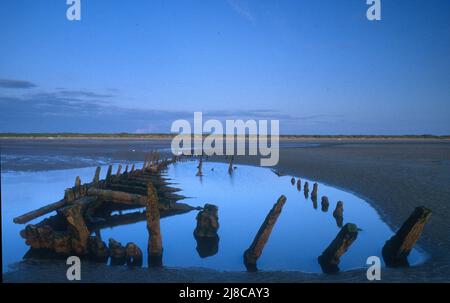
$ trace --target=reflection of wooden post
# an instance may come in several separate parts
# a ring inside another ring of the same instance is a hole
[[[196,174],[196,176],[200,176],[204,175],[202,173],[202,158],[200,158],[198,166],[197,165],[198,170]]]
[[[163,249],[162,244],[162,239],[160,229],[160,215],[158,207],[158,200],[156,191],[152,184],[149,181],[147,192],[147,205],[146,209],[147,227],[149,234],[148,249],[149,265],[154,266],[162,266],[162,253]]]
[[[342,227],[343,223],[343,211],[344,211],[343,207],[343,203],[342,201],[338,201],[336,205],[336,207],[333,213],[333,217],[335,218],[337,226],[340,227]]]
[[[339,272],[339,268],[340,258],[348,249],[351,245],[356,239],[358,234],[358,229],[355,224],[347,223],[339,232],[336,237],[326,249],[318,258],[318,261],[324,273],[335,273]]]
[[[304,184],[304,194],[305,198],[308,198],[309,192],[309,183],[306,181]]]
[[[234,158],[235,157],[231,156],[229,164],[228,172],[230,175],[233,171],[233,162]]]
[[[304,190],[305,194],[307,192],[309,192],[309,183],[306,181],[304,184]]]
[[[93,181],[94,183],[99,182],[100,178],[100,175],[101,167],[97,167],[95,173]]]
[[[316,183],[313,184],[313,189],[311,195],[312,199],[317,199],[318,189],[318,184]]]
[[[321,209],[323,212],[327,212],[329,207],[329,201],[327,196],[322,196],[321,201]]]
[[[424,207],[417,207],[404,223],[394,236],[389,239],[385,244],[382,250],[382,255],[387,266],[394,267],[406,267],[410,265],[407,258],[410,252],[423,231],[424,226],[428,221],[432,214],[431,210]]]
[[[269,238],[273,228],[282,210],[282,208],[286,201],[286,198],[283,194],[274,205],[268,214],[255,237],[252,243],[248,249],[244,253],[244,263],[248,271],[256,271],[257,269],[256,263],[258,258],[261,256],[263,249]]]

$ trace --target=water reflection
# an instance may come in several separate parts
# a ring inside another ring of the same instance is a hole
[[[196,218],[197,224],[193,234],[197,244],[196,250],[201,258],[209,257],[214,255],[218,252],[219,246],[219,237],[217,232],[219,228],[218,215],[218,206],[210,204],[206,203],[202,210],[197,214]]]
[[[343,219],[344,221],[343,214],[343,203],[342,201],[338,201],[336,205],[336,207],[333,213],[333,217],[335,218],[337,226],[340,228],[343,226]]]
[[[311,199],[313,203],[313,208],[316,209],[318,208],[317,197],[315,196],[311,196]]]
[[[298,187],[290,185],[291,176],[279,176],[270,170],[257,167],[239,166],[230,176],[228,172],[229,164],[211,163],[204,160],[202,180],[194,177],[198,162],[181,162],[169,167],[167,174],[182,190],[181,194],[192,198],[183,201],[196,207],[210,201],[220,208],[220,251],[219,247],[219,237],[212,237],[207,240],[193,237],[192,233],[196,226],[197,212],[193,211],[179,216],[165,217],[161,216],[160,227],[164,237],[164,265],[172,267],[203,267],[221,270],[245,270],[242,260],[242,254],[249,246],[274,202],[282,193],[288,198],[283,210],[258,261],[258,267],[263,270],[299,270],[309,272],[322,272],[321,268],[316,259],[336,236],[337,227],[349,222],[356,222],[363,230],[349,250],[342,258],[339,266],[341,270],[366,266],[365,262],[368,256],[381,256],[381,248],[393,232],[379,217],[375,210],[363,200],[342,190],[318,183],[318,197],[322,197],[321,202],[321,211],[316,211],[303,197],[305,191],[309,195],[309,180],[303,179],[299,187],[303,186],[303,193],[298,191]],[[2,213],[3,235],[3,240],[6,244],[2,246],[5,267],[13,262],[19,261],[29,249],[18,235],[23,226],[12,224],[12,218],[22,213],[24,209],[33,209],[43,206],[42,201],[57,201],[60,197],[62,190],[73,185],[73,176],[80,176],[82,180],[91,179],[96,168],[30,173],[2,173],[2,210],[8,210]],[[142,251],[142,266],[163,266],[163,256],[150,256],[148,249],[148,236],[145,212],[140,211],[132,212],[123,209],[121,216],[115,214],[105,222],[95,222],[96,228],[102,231],[93,242],[100,250],[107,245],[100,239],[111,239],[123,243],[135,243]],[[414,248],[409,257],[410,264],[415,264],[425,258]],[[343,214],[343,202],[340,211],[337,203],[332,215],[328,210],[337,201],[345,201],[345,221]],[[119,253],[111,264],[127,264],[125,250],[125,263]],[[106,166],[102,171],[103,176],[106,172]],[[25,186],[28,190],[22,191]],[[112,171],[116,171],[116,165]]]
[[[327,212],[329,207],[329,202],[328,197],[324,196],[322,196],[321,201],[321,209],[323,212]]]
[[[219,236],[209,237],[194,237],[197,243],[196,249],[198,253],[198,255],[202,258],[206,258],[212,256],[213,256],[218,253],[219,247]]]

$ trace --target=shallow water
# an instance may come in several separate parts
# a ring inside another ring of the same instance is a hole
[[[227,174],[228,164],[204,162],[203,169],[204,177],[195,177],[197,162],[184,162],[173,165],[168,168],[167,174],[179,188],[184,189],[180,193],[191,198],[182,201],[195,206],[203,206],[206,202],[219,206],[219,248],[215,255],[201,259],[196,249],[197,244],[193,234],[196,224],[197,211],[161,219],[161,228],[164,249],[163,264],[172,267],[203,267],[221,270],[245,270],[243,263],[243,252],[248,248],[262,223],[275,202],[282,194],[287,197],[287,201],[258,263],[259,270],[298,270],[308,272],[322,272],[316,259],[336,236],[339,229],[332,214],[338,200],[344,201],[344,223],[356,223],[362,230],[348,251],[341,259],[340,270],[365,267],[368,256],[381,256],[381,249],[385,241],[393,235],[393,231],[382,221],[374,209],[366,202],[353,194],[319,183],[317,209],[310,197],[305,198],[303,191],[299,192],[290,182],[291,176],[278,177],[270,169],[239,165],[232,175]],[[62,198],[64,189],[72,185],[77,174],[82,180],[91,181],[95,168],[76,169],[29,173],[21,172],[2,173],[2,231],[3,271],[8,264],[19,261],[28,249],[18,232],[25,226],[12,224],[12,218],[23,213]],[[148,237],[146,221],[105,229],[100,232],[104,241],[111,237],[119,241],[124,245],[128,242],[134,242],[144,251],[144,266],[146,266],[146,250]],[[412,265],[424,261],[425,254],[416,249],[410,253],[409,260]],[[324,195],[329,198],[330,206],[327,212],[321,211],[320,197]],[[302,179],[302,186],[307,180],[311,191],[314,181]],[[106,175],[106,167],[102,168],[102,176]]]

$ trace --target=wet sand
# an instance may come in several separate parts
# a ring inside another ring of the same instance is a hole
[[[396,231],[417,205],[422,205],[431,209],[434,213],[418,243],[431,256],[424,264],[406,269],[382,269],[382,282],[450,282],[450,223],[448,219],[450,214],[450,141],[428,140],[299,140],[303,147],[297,147],[291,144],[287,147],[282,147],[280,153],[280,161],[276,169],[288,174],[317,180],[352,192],[364,198],[378,211],[380,216]],[[85,265],[83,282],[103,281],[108,282],[262,282],[317,282],[338,281],[367,282],[364,270],[350,271],[331,276],[293,272],[262,272],[250,274],[243,272],[220,272],[202,269],[164,269],[158,275],[146,269],[133,269],[133,274],[126,268],[117,268],[100,265]],[[46,281],[65,282],[65,264],[28,261],[18,265],[3,277],[6,282],[18,282],[25,281],[42,282]],[[136,155],[124,152],[125,156],[117,160],[113,154],[112,160],[142,161]],[[258,159],[245,157],[236,158],[236,163],[259,164]],[[145,146],[151,149],[152,145],[149,141]],[[304,143],[312,144],[305,147]]]

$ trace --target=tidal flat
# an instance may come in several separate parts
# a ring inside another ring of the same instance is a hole
[[[448,221],[450,194],[448,186],[450,182],[450,145],[448,141],[428,140],[290,140],[281,143],[280,162],[276,168],[289,176],[320,182],[319,188],[336,188],[368,203],[375,213],[391,231],[396,231],[417,205],[422,205],[431,209],[434,213],[417,245],[428,255],[425,261],[406,269],[383,269],[385,281],[449,281],[449,225]],[[38,173],[51,169],[91,167],[111,163],[129,163],[141,161],[145,152],[154,149],[167,149],[171,141],[157,140],[122,140],[117,144],[111,139],[106,142],[101,140],[87,141],[70,140],[66,142],[59,140],[20,140],[11,144],[9,140],[1,141],[2,149],[2,217],[5,210],[3,203],[4,191],[4,174],[34,171]],[[272,282],[291,281],[365,281],[365,270],[354,266],[344,266],[345,271],[335,276],[317,273],[317,269],[304,267],[288,268],[271,265],[254,275],[250,275],[237,267],[227,267],[209,268],[193,262],[187,269],[175,263],[163,269],[157,278],[144,268],[133,270],[133,275],[127,277],[127,270],[105,266],[99,274],[99,264],[86,267],[86,281],[105,281],[109,282],[132,281],[144,282],[149,281],[260,281]],[[14,264],[4,275],[5,281],[64,281],[65,277],[54,274],[65,264],[57,262],[26,262]],[[256,165],[260,162],[251,157],[239,157],[234,161],[238,167],[242,164]],[[11,235],[3,228],[3,241]],[[286,179],[286,193],[291,189]],[[87,161],[70,161],[73,157]],[[293,198],[288,197],[288,203],[292,203]],[[315,208],[310,203],[310,211]],[[275,231],[272,238],[276,241]],[[61,162],[66,164],[58,166]]]

